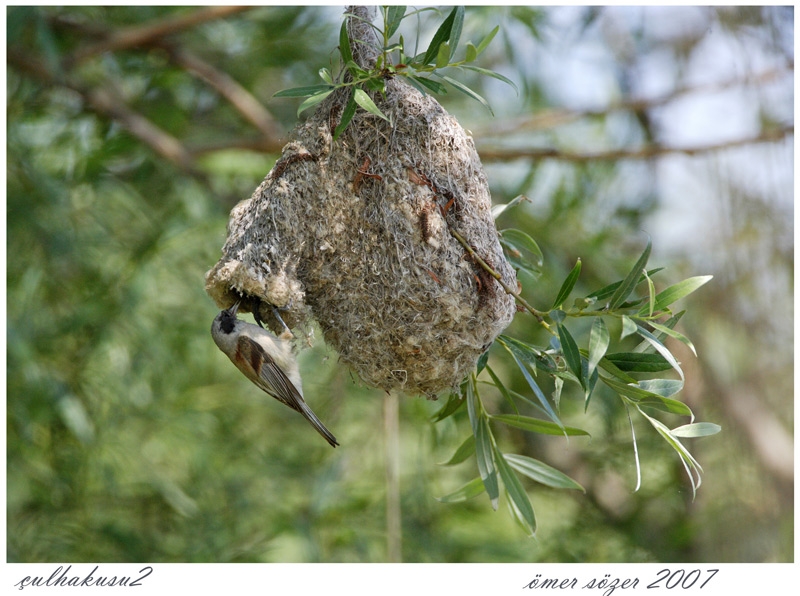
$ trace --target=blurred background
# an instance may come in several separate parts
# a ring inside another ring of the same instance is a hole
[[[219,353],[208,332],[217,310],[203,290],[203,275],[219,258],[229,210],[252,192],[271,168],[296,121],[297,100],[271,98],[280,89],[319,83],[318,68],[335,66],[342,7],[179,8],[149,7],[7,7],[7,553],[8,561],[379,562],[388,560],[382,393],[361,386],[319,339],[299,357],[307,399],[343,445],[334,451],[295,413],[260,393]],[[511,78],[520,91],[486,76],[464,80],[487,99],[495,114],[455,90],[437,99],[474,135],[497,205],[523,194],[529,198],[497,221],[529,232],[545,253],[541,278],[521,277],[527,300],[546,309],[578,256],[584,263],[577,296],[624,277],[651,236],[651,267],[667,267],[655,280],[659,289],[689,276],[713,274],[714,280],[686,299],[680,330],[693,340],[699,357],[674,345],[686,372],[685,400],[701,420],[721,424],[722,434],[687,442],[706,473],[694,500],[679,459],[649,428],[635,424],[644,477],[638,492],[628,419],[622,410],[597,399],[584,414],[581,394],[562,396],[564,422],[590,430],[592,439],[532,436],[503,427],[496,436],[577,479],[587,491],[558,491],[525,481],[540,525],[535,539],[528,539],[503,508],[494,513],[484,495],[453,505],[435,500],[476,476],[474,458],[454,467],[441,467],[470,431],[464,415],[431,423],[441,404],[410,396],[400,403],[402,560],[425,562],[786,562],[794,560],[793,360],[794,16],[793,7],[531,8],[468,7],[462,39],[477,43],[498,24],[501,31],[477,63]],[[400,28],[408,47],[419,34],[422,51],[442,18],[427,11]],[[526,341],[542,342],[538,327],[521,313],[507,333]],[[489,360],[513,388],[524,392],[524,381],[496,351]]]

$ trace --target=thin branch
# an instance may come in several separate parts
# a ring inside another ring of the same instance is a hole
[[[205,81],[230,103],[268,139],[279,139],[283,133],[274,118],[251,93],[226,73],[223,72],[186,50],[170,46],[164,46],[173,61],[191,73]]]
[[[7,53],[8,62],[18,69],[48,85],[59,85],[78,93],[93,110],[116,121],[160,155],[181,169],[195,176],[204,177],[194,167],[194,158],[176,138],[164,131],[149,120],[126,105],[123,99],[113,92],[110,84],[100,85],[91,89],[87,89],[62,75],[58,80],[45,65],[31,57],[10,49]]]
[[[449,228],[450,233],[465,249],[478,264],[497,281],[505,292],[515,298],[518,303],[536,317],[539,322],[549,329],[549,325],[543,320],[547,313],[536,309],[532,306],[521,296],[517,290],[512,288],[504,282],[501,275],[497,272],[481,258],[467,241],[460,233],[453,229]]]
[[[222,18],[245,11],[252,7],[230,6],[205,7],[183,15],[155,21],[141,25],[118,30],[105,39],[76,50],[73,54],[65,59],[64,66],[68,68],[86,59],[105,52],[111,52],[147,44],[205,22]]]
[[[547,130],[586,118],[604,117],[614,112],[622,111],[635,112],[646,112],[663,106],[686,95],[703,93],[707,94],[720,92],[735,87],[756,86],[768,84],[783,77],[793,76],[793,64],[789,64],[787,68],[772,69],[749,76],[717,82],[678,88],[660,97],[650,98],[630,99],[612,104],[603,109],[587,110],[561,108],[543,109],[534,114],[502,122],[494,123],[490,126],[473,128],[475,138],[482,138],[512,134],[528,131]]]
[[[554,159],[573,162],[614,161],[629,159],[649,159],[661,156],[678,154],[695,155],[755,144],[780,141],[794,134],[794,126],[787,126],[781,128],[771,129],[763,131],[757,136],[690,147],[672,147],[657,145],[651,145],[636,149],[619,149],[604,151],[582,153],[566,151],[552,148],[495,148],[479,146],[478,151],[483,161],[505,161],[524,158],[529,159]]]

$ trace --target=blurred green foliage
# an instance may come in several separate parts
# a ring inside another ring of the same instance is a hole
[[[169,48],[189,51],[225,73],[265,104],[285,135],[295,121],[296,103],[268,99],[281,88],[309,84],[334,58],[341,17],[337,9],[264,6],[173,29],[169,35],[75,59],[82,50],[110,36],[191,16],[203,8],[147,7],[8,7],[7,132],[7,549],[9,561],[370,562],[387,559],[382,394],[360,387],[319,341],[300,356],[306,397],[343,444],[334,452],[294,413],[259,394],[215,348],[208,331],[216,310],[203,291],[203,274],[218,259],[230,207],[252,193],[279,153],[257,148],[262,136],[215,88],[176,62]],[[579,391],[561,398],[561,418],[590,432],[594,439],[539,436],[499,424],[495,430],[498,443],[567,471],[587,492],[553,490],[522,479],[537,511],[537,540],[528,540],[505,512],[493,512],[484,497],[449,505],[436,500],[474,477],[474,463],[444,468],[469,428],[466,407],[434,426],[430,420],[441,405],[409,396],[401,402],[403,560],[423,562],[792,561],[792,495],[780,460],[769,459],[748,419],[791,433],[791,333],[784,321],[791,306],[792,225],[785,216],[784,170],[775,171],[772,195],[737,180],[735,166],[703,156],[677,164],[704,181],[715,229],[701,253],[659,251],[655,232],[653,265],[670,264],[668,283],[707,272],[716,276],[683,321],[701,355],[682,354],[689,402],[699,417],[732,429],[713,439],[691,440],[707,475],[695,501],[679,461],[650,428],[636,426],[643,477],[638,493],[627,418],[616,401],[598,395],[585,415]],[[546,57],[586,38],[605,42],[606,95],[627,100],[631,79],[641,74],[632,56],[660,55],[680,74],[713,28],[737,39],[737,49],[785,58],[787,14],[780,9],[709,9],[691,13],[692,35],[658,37],[640,20],[605,9],[467,8],[463,37],[481,39],[499,23],[500,33],[480,63],[518,82],[518,98],[497,81],[467,80],[495,108],[496,120],[455,93],[441,101],[481,141],[502,139],[503,123],[556,109],[565,99],[548,85]],[[541,308],[549,307],[578,258],[583,260],[574,295],[583,295],[625,276],[642,248],[642,229],[675,229],[682,220],[660,160],[498,160],[485,163],[497,204],[524,193],[532,200],[501,215],[498,226],[522,229],[541,245],[545,264],[538,279],[521,273],[524,297]],[[653,123],[654,110],[586,111],[559,126],[530,129],[527,142],[566,149],[640,146],[659,135],[669,118]],[[181,143],[192,163],[167,158],[139,135],[117,109],[98,109],[92,91],[106,89],[126,108]],[[496,347],[488,363],[512,390],[525,392],[525,381]],[[759,106],[761,132],[781,120],[781,95],[768,87]],[[548,341],[531,317],[521,313],[506,333],[531,342]],[[767,159],[791,170],[791,146],[776,142]],[[484,406],[505,414],[501,395],[485,394]],[[426,15],[406,26],[432,33],[436,26]],[[759,417],[739,413],[759,395]]]

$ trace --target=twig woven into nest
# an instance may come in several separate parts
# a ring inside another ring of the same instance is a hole
[[[206,275],[206,290],[221,308],[244,296],[243,310],[256,310],[273,328],[279,328],[269,305],[277,306],[289,327],[305,324],[310,315],[318,322],[326,341],[367,385],[435,397],[438,392],[457,386],[515,314],[514,301],[450,233],[455,229],[510,287],[516,287],[515,273],[504,258],[491,214],[491,201],[486,178],[472,139],[432,97],[424,96],[399,78],[386,80],[386,96],[374,95],[375,102],[392,124],[361,109],[335,143],[332,137],[347,97],[343,91],[332,94],[308,121],[297,126],[277,163],[252,196],[232,209],[222,258]]]

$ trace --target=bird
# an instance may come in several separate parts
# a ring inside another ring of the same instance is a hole
[[[339,445],[335,437],[323,424],[303,399],[301,379],[298,366],[288,341],[274,335],[262,327],[248,323],[237,318],[237,312],[242,300],[238,300],[229,308],[221,311],[214,320],[211,327],[211,333],[214,341],[219,348],[248,379],[265,392],[279,401],[302,414],[333,448]]]

